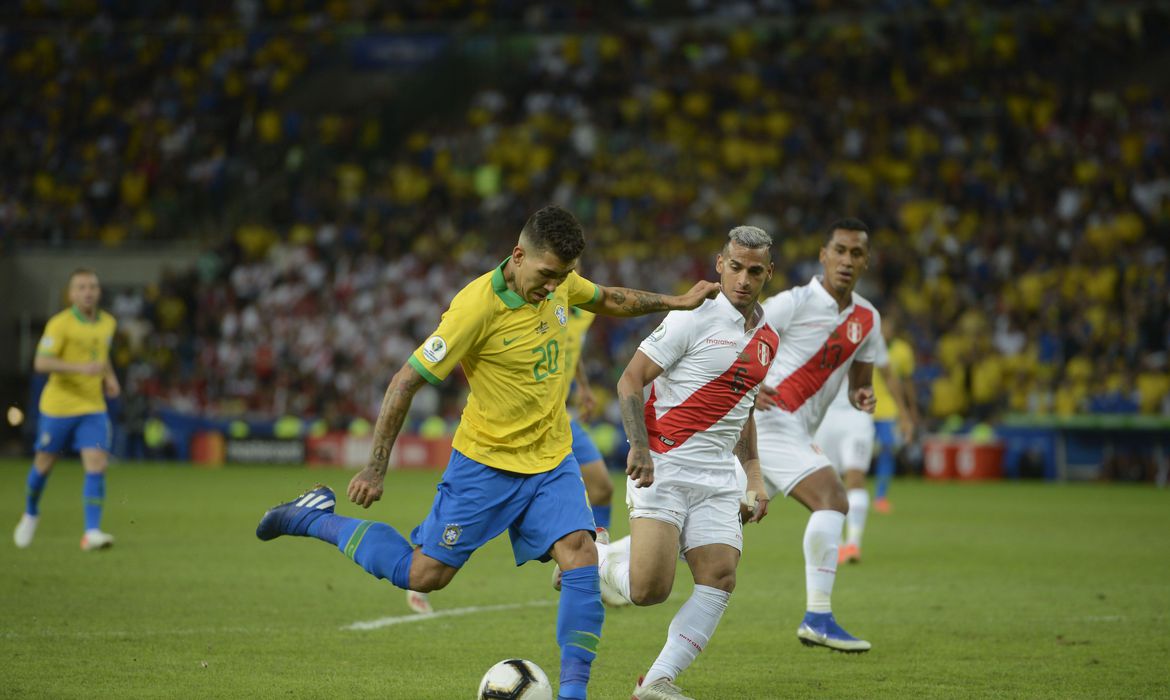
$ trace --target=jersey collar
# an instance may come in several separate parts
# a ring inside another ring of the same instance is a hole
[[[93,324],[97,323],[100,317],[100,311],[95,311],[95,315],[93,320],[87,319],[80,311],[76,305],[72,305],[71,310],[73,314],[81,323],[88,324]]]
[[[497,296],[508,309],[517,309],[522,307],[526,304],[522,297],[508,287],[507,283],[504,277],[503,270],[507,263],[511,260],[511,255],[502,261],[493,272],[491,281],[493,289]]]
[[[726,294],[721,291],[714,300],[716,304],[720,307],[720,313],[728,319],[742,327],[746,320],[741,312],[733,306]],[[753,310],[757,317],[757,322],[754,328],[757,329],[765,323],[764,312],[762,307],[757,300]]]
[[[824,286],[821,275],[814,275],[810,283],[814,292],[823,302],[828,307],[832,308],[835,313],[842,314],[848,313],[853,307],[854,303],[851,294],[850,303],[845,309],[840,309],[837,301],[827,290]]]

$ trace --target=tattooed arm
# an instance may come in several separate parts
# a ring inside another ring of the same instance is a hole
[[[745,509],[741,507],[741,519],[745,522],[758,522],[766,516],[769,500],[763,479],[757,450],[756,427],[753,407],[734,448],[734,452],[747,476],[747,489],[744,500]]]
[[[410,364],[405,364],[392,379],[384,396],[375,427],[370,459],[366,467],[352,478],[346,493],[351,501],[366,508],[379,499],[383,492],[383,481],[389,465],[390,452],[406,417],[414,395],[426,381]]]
[[[713,298],[720,292],[720,285],[714,282],[699,281],[685,295],[666,295],[621,287],[607,287],[599,285],[599,298],[589,304],[580,307],[595,313],[612,316],[629,317],[663,311],[692,309],[701,305],[705,299]]]
[[[663,370],[639,349],[634,355],[617,384],[617,392],[623,423],[630,447],[627,459],[627,473],[635,482],[635,487],[649,487],[653,482],[653,464],[650,453],[647,429],[645,424],[643,391]]]

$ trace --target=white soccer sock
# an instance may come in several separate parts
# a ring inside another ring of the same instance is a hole
[[[669,626],[667,642],[646,675],[643,685],[648,685],[659,678],[676,679],[694,660],[707,645],[728,605],[730,593],[712,587],[695,584],[693,594],[680,609]]]
[[[831,596],[836,574],[840,535],[845,519],[845,514],[831,510],[818,510],[811,514],[804,536],[803,547],[806,565],[807,610],[811,612],[831,612]]]
[[[867,489],[850,489],[847,494],[849,509],[846,519],[847,544],[860,547],[863,534],[869,506],[869,495]]]
[[[606,565],[602,567],[601,574],[605,581],[615,589],[628,601],[632,603],[630,592],[630,560],[628,543],[624,550],[617,542],[610,546]]]

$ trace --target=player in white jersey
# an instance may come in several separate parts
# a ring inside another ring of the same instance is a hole
[[[854,563],[860,561],[860,548],[869,506],[869,498],[864,481],[873,457],[875,438],[875,423],[872,414],[855,408],[849,401],[848,387],[844,382],[831,403],[815,435],[814,442],[824,450],[826,457],[838,471],[844,483],[848,505],[846,517],[846,536],[839,549],[838,563]],[[875,356],[873,365],[880,370],[888,365],[888,351],[881,333],[875,335]]]
[[[851,636],[836,623],[831,610],[831,596],[838,561],[838,543],[848,508],[845,490],[830,460],[813,438],[839,388],[848,379],[847,398],[853,407],[871,414],[875,405],[872,383],[876,339],[880,334],[880,315],[870,303],[853,291],[859,276],[869,263],[868,227],[857,219],[844,219],[831,225],[819,256],[824,273],[803,286],[792,288],[763,302],[767,321],[781,336],[779,351],[756,402],[759,449],[768,496],[778,493],[794,497],[811,511],[803,542],[806,569],[807,611],[796,635],[804,643],[849,652],[868,652],[871,643]]]
[[[758,227],[734,227],[715,262],[722,284],[722,293],[691,312],[671,313],[641,344],[618,382],[618,396],[629,443],[627,497],[631,531],[628,554],[620,542],[610,547],[598,544],[603,584],[638,606],[663,603],[670,594],[680,550],[694,576],[694,592],[671,621],[665,647],[632,692],[634,700],[687,698],[673,682],[707,644],[728,604],[742,547],[737,457],[741,460],[749,488],[761,495],[748,521],[757,522],[767,514],[767,498],[755,446],[754,404],[777,348],[778,335],[766,322],[757,298],[773,271],[770,236]],[[648,398],[644,398],[645,386],[652,384]]]

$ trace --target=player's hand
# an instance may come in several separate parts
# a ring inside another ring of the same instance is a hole
[[[376,472],[371,467],[366,467],[352,478],[347,488],[347,495],[352,502],[364,508],[368,507],[380,499],[383,492],[383,475]]]
[[[741,502],[740,514],[742,523],[756,523],[761,521],[767,514],[770,500],[762,482],[754,485],[750,484]]]
[[[596,401],[591,389],[588,388],[586,384],[578,383],[577,390],[578,417],[580,421],[585,422],[589,421],[593,417],[596,407]]]
[[[83,363],[79,369],[79,373],[90,376],[99,376],[104,374],[106,370],[106,362],[89,362],[87,363]]]
[[[686,293],[677,298],[678,302],[677,308],[681,310],[688,310],[696,308],[702,304],[705,300],[715,298],[721,290],[721,286],[718,282],[704,281],[699,281]]]
[[[120,385],[116,377],[112,375],[106,375],[104,382],[104,387],[106,396],[112,399],[120,397],[121,390]]]
[[[778,407],[777,397],[779,392],[776,389],[761,382],[759,391],[756,397],[755,406],[756,410],[765,411]]]
[[[653,482],[653,473],[654,467],[648,448],[636,449],[631,448],[627,457],[627,475],[633,479],[637,488],[649,487]]]
[[[850,391],[849,395],[850,403],[857,409],[872,414],[876,406],[876,399],[872,386],[866,386]]]

